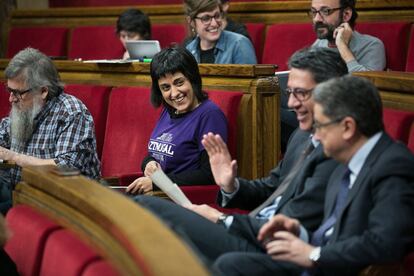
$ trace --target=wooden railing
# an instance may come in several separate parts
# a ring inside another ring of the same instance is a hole
[[[353,73],[354,75],[361,76],[367,78],[372,81],[379,90],[380,91],[384,106],[390,108],[403,110],[414,111],[414,73],[396,72],[389,71],[391,72],[361,72]]]
[[[28,167],[23,169],[22,180],[16,187],[13,195],[14,205],[19,204],[28,205],[40,211],[65,228],[70,229],[82,240],[95,250],[103,259],[107,261],[122,275],[209,275],[208,271],[190,248],[173,232],[151,213],[123,195],[82,176],[61,177],[51,172],[52,166],[44,167]]]
[[[12,15],[11,26],[32,26],[36,25],[59,26],[73,27],[83,25],[114,25],[118,16],[127,7],[104,7],[90,8],[57,8],[41,10],[15,10]],[[306,13],[310,6],[310,1],[306,0],[300,0],[296,1],[253,2],[232,2],[229,14],[232,18],[241,22],[257,22],[269,24],[293,22],[311,22]],[[414,2],[410,0],[359,0],[357,3],[357,9],[360,16],[358,20],[365,21],[414,21]],[[137,5],[136,7],[149,14],[152,22],[157,23],[184,23],[184,11],[182,5],[171,5],[141,6]]]

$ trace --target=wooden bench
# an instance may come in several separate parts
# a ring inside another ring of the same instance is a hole
[[[22,181],[17,185],[13,195],[14,206],[11,210],[14,219],[13,225],[19,228],[19,213],[25,213],[24,219],[29,222],[31,215],[35,221],[42,217],[46,228],[42,238],[36,241],[38,248],[32,251],[37,255],[33,271],[40,271],[41,275],[81,275],[74,272],[76,267],[78,271],[97,270],[95,266],[104,265],[117,271],[108,275],[209,275],[208,271],[201,262],[186,244],[157,218],[151,213],[123,195],[82,176],[61,177],[51,172],[52,166],[23,168]],[[24,255],[15,250],[29,250],[15,237],[6,248],[12,256]],[[33,259],[30,255],[15,260],[20,271],[27,271],[26,260]],[[24,240],[36,239],[33,231],[33,235],[19,237]],[[22,229],[16,229],[16,235],[23,233]],[[67,247],[67,242],[71,242],[71,246]],[[99,275],[90,271],[90,275]]]

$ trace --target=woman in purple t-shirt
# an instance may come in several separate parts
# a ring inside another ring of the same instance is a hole
[[[137,179],[126,188],[128,193],[145,193],[154,189],[150,176],[155,169],[160,168],[178,185],[205,185],[214,183],[207,153],[201,143],[202,135],[212,132],[220,135],[226,142],[227,138],[227,122],[225,116],[218,106],[209,100],[207,94],[202,91],[202,83],[197,63],[192,54],[183,48],[169,48],[163,50],[155,56],[150,65],[152,81],[151,102],[156,107],[163,105],[164,108],[150,138],[148,145],[148,155],[142,162],[141,166],[144,176]]]

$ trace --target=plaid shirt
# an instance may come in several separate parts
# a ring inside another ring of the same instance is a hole
[[[82,102],[70,95],[63,93],[47,102],[42,110],[37,116],[34,121],[35,127],[31,138],[27,143],[23,151],[17,149],[16,145],[10,141],[10,118],[6,117],[0,123],[0,146],[4,147],[23,154],[43,159],[53,159],[57,165],[64,165],[78,169],[86,176],[95,179],[100,178],[100,164],[96,150],[96,143],[93,120],[90,113]],[[13,186],[20,181],[21,175],[21,168],[10,169],[11,178],[11,182]]]

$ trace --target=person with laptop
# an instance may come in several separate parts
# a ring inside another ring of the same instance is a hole
[[[121,14],[117,20],[116,27],[116,32],[121,42],[126,50],[126,41],[129,40],[151,40],[151,25],[149,17],[141,11],[137,9],[128,9]],[[129,59],[130,57],[127,49],[124,54],[122,59]]]
[[[148,156],[142,161],[141,166],[144,176],[137,179],[127,187],[126,193],[139,194],[146,193],[154,189],[150,176],[154,170],[161,168],[173,182],[179,185],[210,185],[215,183],[211,170],[207,152],[201,142],[204,134],[211,132],[220,133],[227,141],[227,121],[224,114],[218,106],[208,99],[208,95],[202,90],[202,82],[197,62],[191,53],[184,48],[166,48],[154,56],[150,66],[150,71],[152,80],[151,101],[154,107],[163,107],[159,120],[155,126],[148,143]]]
[[[221,4],[219,0],[185,0],[184,4],[187,22],[191,30],[196,36],[186,47],[194,56],[198,63],[233,64],[256,64],[257,62],[254,47],[249,39],[242,35],[224,30],[222,25],[224,15]]]

